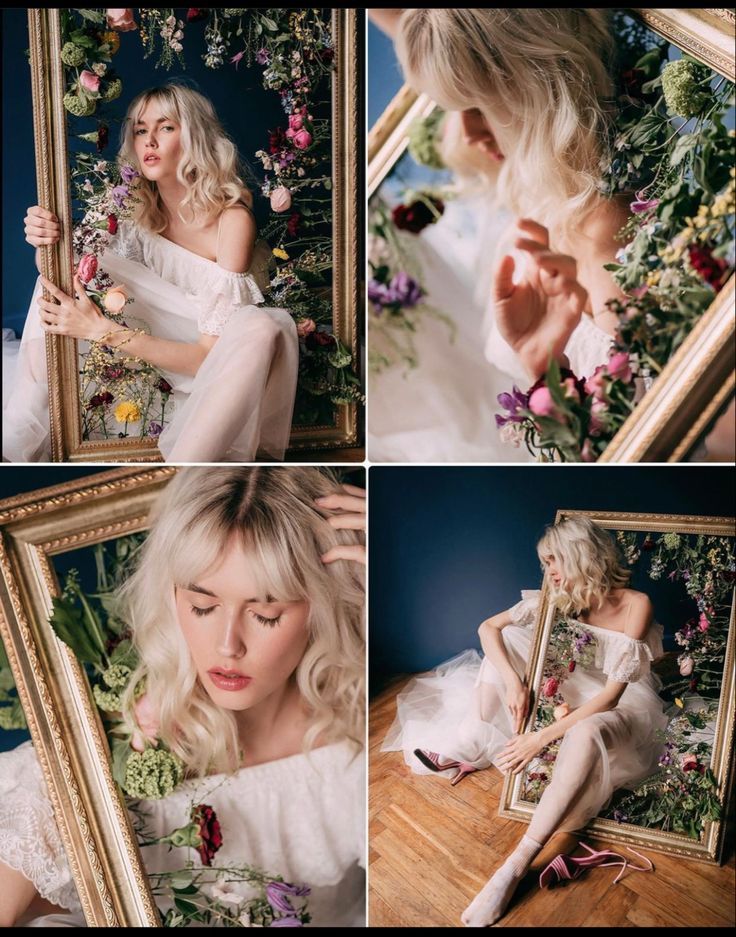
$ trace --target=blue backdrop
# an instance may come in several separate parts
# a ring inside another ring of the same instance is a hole
[[[369,643],[371,691],[375,693],[392,674],[425,671],[466,648],[479,647],[477,627],[485,618],[518,602],[520,589],[539,589],[542,577],[535,546],[546,525],[554,521],[557,509],[626,511],[719,516],[733,516],[736,511],[732,467],[653,466],[649,467],[549,466],[429,468],[372,467],[369,472],[370,500],[370,536]],[[651,595],[657,617],[670,635],[692,612],[668,585],[646,579],[632,584]]]
[[[394,51],[393,42],[372,23],[369,23],[368,36],[368,127],[371,127],[403,84],[403,78]]]
[[[21,332],[37,275],[34,260],[35,251],[24,239],[23,220],[27,208],[38,202],[35,178],[30,68],[24,51],[29,47],[26,9],[4,9],[2,13],[3,86],[2,95],[3,170],[2,175],[3,208],[2,287],[3,326]],[[254,190],[254,181],[260,179],[259,166],[252,156],[256,150],[268,147],[268,130],[287,125],[278,93],[264,90],[261,81],[263,67],[247,68],[242,60],[237,67],[228,63],[218,69],[208,69],[202,60],[205,21],[186,25],[184,41],[185,70],[175,63],[170,72],[155,68],[156,54],[144,61],[139,31],[120,33],[120,50],[113,58],[112,65],[123,79],[124,93],[117,102],[122,117],[129,101],[143,89],[177,79],[183,79],[192,87],[210,97],[226,130],[236,143],[244,161],[252,166],[255,176],[246,181]],[[111,159],[117,151],[120,124],[110,124],[110,142],[101,157]],[[254,191],[257,217],[262,224],[269,210],[268,202]],[[94,116],[74,123],[83,125],[82,133],[96,130],[97,122]],[[187,10],[178,8],[175,15],[184,20]],[[234,43],[233,53],[240,49]]]

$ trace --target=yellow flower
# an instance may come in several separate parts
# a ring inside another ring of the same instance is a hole
[[[281,248],[275,248],[272,250],[272,254],[279,259],[288,260],[289,256],[287,252]]]
[[[115,419],[120,423],[134,422],[140,419],[141,415],[141,411],[137,404],[127,401],[122,401],[114,410]]]
[[[659,282],[661,274],[659,270],[648,273],[646,282],[648,286],[656,286]]]
[[[107,43],[110,47],[110,53],[114,55],[119,50],[120,44],[120,38],[118,33],[114,31],[108,31],[101,34],[102,43]]]
[[[675,698],[675,703],[680,709],[684,708],[684,704],[681,698]]]

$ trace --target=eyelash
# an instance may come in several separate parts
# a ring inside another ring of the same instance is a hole
[[[275,627],[280,623],[281,617],[280,615],[274,618],[268,618],[255,612],[252,612],[253,617],[260,623],[271,628]],[[212,606],[205,608],[198,607],[190,603],[190,607],[193,614],[200,617],[210,614],[217,606]]]
[[[135,131],[135,135],[139,135],[146,132],[145,129],[141,128]],[[170,130],[174,130],[175,128],[171,126],[167,125],[162,128],[163,129]]]

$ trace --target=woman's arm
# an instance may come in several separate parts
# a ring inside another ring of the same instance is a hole
[[[18,921],[31,905],[38,894],[33,883],[19,872],[0,861],[0,927],[14,927]]]
[[[609,679],[601,692],[561,719],[540,730],[537,734],[542,747],[547,746],[562,736],[576,724],[590,715],[615,709],[628,684]]]
[[[484,654],[501,674],[506,691],[506,704],[510,712],[515,732],[520,731],[528,711],[529,703],[529,692],[522,679],[516,672],[509,660],[501,633],[504,628],[513,622],[510,609],[493,616],[480,624],[478,632]]]

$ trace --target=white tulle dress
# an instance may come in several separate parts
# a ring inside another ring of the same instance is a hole
[[[312,926],[365,926],[365,757],[345,741],[267,763],[244,768],[230,776],[218,775],[183,782],[173,794],[161,800],[136,802],[145,821],[147,839],[159,838],[188,823],[191,805],[203,803],[213,807],[221,825],[223,844],[213,860],[213,868],[247,863],[281,876],[287,882],[311,887],[308,903]],[[27,920],[24,926],[84,926],[85,922],[35,752],[30,741],[9,752],[0,754],[0,860],[32,882],[40,895],[68,911]],[[174,871],[183,868],[190,857],[200,868],[200,859],[194,850],[156,845],[141,848],[148,872]],[[233,883],[228,887],[249,898],[248,885]],[[162,912],[171,907],[159,898]]]
[[[121,221],[99,263],[116,284],[124,283],[135,302],[130,307],[129,325],[144,324],[154,337],[195,344],[200,334],[219,336],[194,377],[161,370],[174,392],[167,406],[168,423],[158,440],[166,462],[222,461],[252,461],[259,447],[280,460],[289,441],[298,369],[298,339],[293,321],[286,309],[264,307],[262,290],[268,282],[263,245],[257,250],[251,271],[239,275],[157,234],[149,233],[130,221]],[[3,341],[4,368],[12,368],[11,390],[3,400],[3,457],[12,462],[46,461],[49,457],[48,392],[45,340],[36,303],[42,288],[38,278],[28,312],[19,349]],[[129,436],[139,434],[139,423],[128,423]],[[81,354],[89,346],[80,341]]]
[[[417,260],[427,304],[452,318],[458,332],[453,343],[447,325],[431,315],[424,316],[414,336],[418,365],[412,369],[396,364],[369,376],[368,449],[371,461],[396,462],[532,462],[536,459],[524,448],[503,441],[495,424],[494,414],[504,412],[496,401],[499,393],[510,392],[515,383],[525,392],[531,382],[519,359],[495,327],[491,297],[493,271],[502,251],[509,250],[510,215],[491,209],[486,199],[463,196],[448,202],[442,217],[417,235],[398,233],[408,253]],[[585,315],[564,349],[577,376],[587,376],[608,359],[612,338]],[[372,337],[369,327],[369,345],[393,357],[393,349],[380,347],[380,334]],[[524,256],[513,251],[520,267]]]
[[[595,782],[582,789],[560,828],[570,832],[580,829],[607,805],[614,791],[621,788],[633,789],[655,771],[664,746],[655,733],[666,728],[669,721],[658,693],[662,682],[650,669],[650,662],[663,654],[662,626],[653,622],[644,640],[633,639],[625,634],[578,622],[577,627],[590,633],[594,650],[589,667],[578,666],[561,687],[560,693],[573,710],[601,692],[608,679],[629,683],[615,708],[586,717],[566,732],[560,745],[554,771],[575,753],[576,740],[583,732],[592,734],[601,754]],[[416,774],[432,773],[413,753],[419,747],[439,753],[445,758],[463,761],[481,770],[495,764],[507,741],[515,734],[505,699],[505,687],[501,674],[489,660],[471,649],[445,662],[429,674],[412,679],[397,698],[397,716],[384,741],[382,751],[403,751],[406,763]],[[539,601],[539,590],[523,591],[521,601],[511,609],[512,622],[501,631],[509,659],[518,676],[524,678]]]

